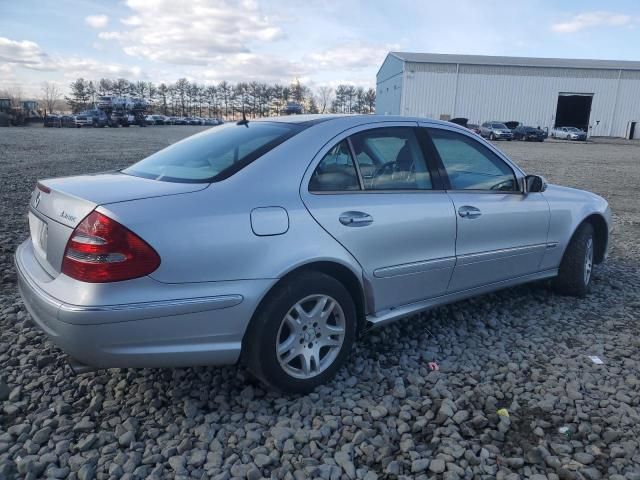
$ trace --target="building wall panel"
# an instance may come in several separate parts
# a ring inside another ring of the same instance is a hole
[[[403,90],[403,72],[404,62],[395,57],[388,55],[380,69],[377,75],[376,92],[376,112],[380,114],[393,115],[399,114],[401,108],[400,106]]]
[[[401,109],[388,112],[439,119],[444,116],[469,118],[473,124],[491,120],[507,121],[514,120],[551,129],[555,123],[558,93],[573,93],[594,94],[590,118],[591,134],[601,136],[624,136],[629,121],[640,121],[640,72],[601,69],[547,68],[541,67],[414,63],[406,63],[405,68]]]

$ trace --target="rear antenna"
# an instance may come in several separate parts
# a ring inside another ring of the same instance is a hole
[[[242,112],[242,116],[243,116],[242,120],[238,121],[237,124],[238,125],[245,125],[248,129],[248,125],[249,121],[246,117],[245,110],[245,108],[243,104]]]

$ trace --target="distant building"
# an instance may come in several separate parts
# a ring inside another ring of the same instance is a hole
[[[468,118],[471,123],[481,123],[485,121],[519,121],[529,125],[550,129],[556,126],[574,126],[587,130],[590,135],[640,138],[640,62],[627,61],[511,57],[395,52],[390,52],[377,73],[376,92],[376,110],[378,114],[418,116],[446,120],[458,117]]]

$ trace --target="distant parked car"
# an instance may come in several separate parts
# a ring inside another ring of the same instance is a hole
[[[532,141],[536,141],[543,142],[546,137],[546,133],[542,130],[534,127],[528,126],[520,125],[513,130],[513,137],[515,140]]]
[[[44,119],[43,126],[46,127],[50,128],[54,127],[57,128],[61,128],[62,126],[62,120],[60,116],[56,115],[47,115]]]
[[[175,125],[187,125],[187,120],[184,118],[186,117],[171,117],[174,118],[173,123]]]
[[[82,112],[75,116],[76,122],[77,127],[105,127],[108,123],[108,117],[102,110],[96,109]]]
[[[152,115],[146,115],[145,118],[145,123],[148,125],[155,125],[155,120]]]
[[[481,125],[480,130],[480,135],[485,138],[492,140],[499,140],[501,139],[511,141],[513,137],[511,130],[504,124],[499,122],[486,122]]]
[[[151,115],[153,123],[151,124],[160,125],[164,125],[165,123],[165,117],[162,115]]]
[[[570,140],[579,140],[583,141],[586,140],[587,136],[586,132],[575,127],[555,127],[551,133],[551,137],[554,138]]]
[[[62,127],[69,128],[79,128],[80,125],[77,124],[76,117],[72,115],[66,115],[61,117],[61,121]]]
[[[217,119],[213,118],[205,118],[204,121],[204,125],[212,126],[216,126],[220,124]]]
[[[195,117],[189,117],[186,119],[188,125],[201,125],[201,121],[199,118]]]
[[[136,120],[135,115],[127,113],[118,113],[114,112],[111,117],[112,123],[123,126],[124,127],[128,127],[136,124]]]
[[[468,123],[468,119],[466,118],[461,117],[457,117],[455,118],[449,120],[449,121],[456,124],[466,128]]]
[[[480,127],[478,124],[467,124],[466,127],[469,130],[479,135],[480,135],[481,132]]]

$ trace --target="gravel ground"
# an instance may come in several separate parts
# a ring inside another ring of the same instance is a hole
[[[200,129],[196,127],[154,127],[111,130],[0,129],[0,281],[0,478],[132,479],[137,478],[321,478],[325,479],[428,478],[640,479],[640,342],[637,313],[640,306],[640,203],[637,192],[640,181],[640,145],[622,142],[590,143],[546,142],[542,144],[507,142],[498,144],[528,171],[544,175],[551,181],[592,190],[608,198],[614,211],[616,228],[610,260],[596,269],[592,293],[583,300],[555,295],[544,283],[525,286],[444,307],[365,335],[337,379],[310,395],[292,398],[265,391],[242,367],[140,370],[116,369],[72,377],[61,352],[33,327],[17,293],[12,258],[16,245],[27,236],[26,205],[37,178],[119,168]],[[586,355],[598,355],[605,364],[594,365]],[[429,371],[427,363],[438,360],[441,371]],[[508,417],[497,414],[506,408]]]

